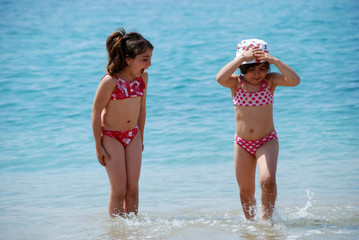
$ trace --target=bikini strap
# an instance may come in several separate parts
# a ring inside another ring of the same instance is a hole
[[[262,82],[261,84],[260,91],[261,91],[266,88],[268,88],[269,84],[268,85],[268,81],[266,77]]]

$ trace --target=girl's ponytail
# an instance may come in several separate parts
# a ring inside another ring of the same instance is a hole
[[[126,32],[123,28],[119,28],[108,37],[106,42],[106,46],[108,53],[108,64],[106,70],[109,75],[113,75],[119,72],[126,65],[125,62],[125,56],[123,50],[123,39],[126,34]]]

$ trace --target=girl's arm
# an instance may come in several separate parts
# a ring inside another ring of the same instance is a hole
[[[116,80],[107,74],[101,81],[98,87],[93,104],[91,116],[93,132],[95,142],[96,152],[98,160],[101,165],[105,166],[105,158],[110,160],[110,157],[102,145],[101,138],[101,115],[102,111],[106,106],[110,100],[112,92],[116,85]]]
[[[274,64],[282,74],[276,73],[274,73],[270,74],[272,82],[275,86],[285,86],[292,87],[297,86],[300,82],[300,78],[294,70],[282,61],[266,52],[261,51],[256,54],[256,58],[257,56],[259,60],[264,60],[270,63],[270,64]]]
[[[219,72],[216,77],[217,82],[223,86],[224,87],[226,87],[231,88],[236,87],[238,80],[237,76],[233,74],[239,67],[243,61],[244,61],[242,56],[236,58],[223,67]]]
[[[142,76],[143,81],[145,82],[146,90],[144,91],[144,95],[142,96],[140,110],[139,118],[138,122],[140,130],[142,142],[142,151],[144,148],[144,132],[146,117],[146,98],[148,86],[148,73],[145,71]]]
[[[259,48],[255,47],[248,50],[248,46],[245,51],[241,54],[243,55],[237,57],[222,68],[219,72],[216,77],[218,83],[225,87],[232,88],[236,87],[238,82],[238,80],[237,76],[232,74],[239,68],[239,67],[244,61],[248,61],[254,58],[254,53]]]

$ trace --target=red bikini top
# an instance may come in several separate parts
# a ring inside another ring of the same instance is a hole
[[[273,95],[271,91],[269,89],[267,79],[263,80],[260,87],[260,91],[254,92],[248,92],[242,89],[241,85],[243,80],[243,76],[240,76],[240,83],[237,91],[233,97],[232,96],[233,101],[233,105],[238,106],[260,106],[264,105],[273,104],[274,102]]]
[[[144,82],[141,76],[130,82],[121,79],[117,77],[117,85],[113,92],[111,96],[111,100],[121,100],[126,98],[130,98],[144,95],[145,87],[146,87]]]

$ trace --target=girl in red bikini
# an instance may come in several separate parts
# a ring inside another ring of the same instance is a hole
[[[231,89],[232,98],[235,111],[236,127],[234,150],[235,169],[237,181],[239,186],[240,197],[245,217],[249,220],[253,220],[255,216],[255,208],[256,204],[255,195],[255,178],[256,164],[258,166],[261,190],[261,198],[263,210],[262,220],[270,220],[274,209],[277,194],[276,177],[277,162],[279,147],[277,134],[274,127],[273,118],[273,95],[277,86],[296,86],[300,83],[300,79],[294,70],[277,58],[269,54],[268,50],[267,43],[258,39],[242,40],[238,45],[236,58],[223,67],[217,75],[217,82],[223,86]],[[269,73],[270,68],[270,64],[274,64],[281,73]],[[237,68],[240,68],[242,74],[238,76],[234,74]]]
[[[151,66],[151,60],[153,48],[152,44],[137,33],[127,33],[121,28],[110,35],[106,42],[108,57],[107,73],[102,79],[98,87],[95,97],[92,110],[92,125],[95,142],[97,158],[100,164],[105,166],[110,182],[109,213],[111,217],[132,213],[137,214],[139,198],[138,189],[143,147],[143,143],[146,114],[146,92],[148,80],[148,74],[145,70]]]

